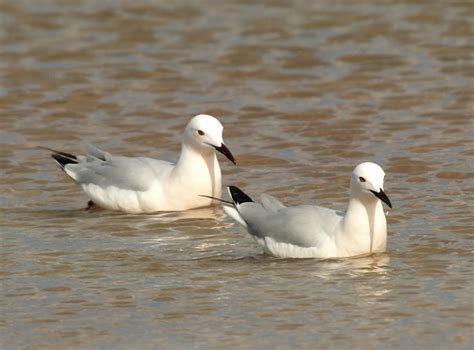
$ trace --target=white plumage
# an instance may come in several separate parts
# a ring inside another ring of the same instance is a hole
[[[349,204],[345,213],[313,205],[307,205],[292,207],[286,207],[274,197],[263,194],[261,203],[253,202],[251,198],[233,185],[228,188],[233,201],[233,206],[224,206],[225,212],[232,218],[247,229],[266,253],[277,257],[296,258],[324,258],[347,257],[385,251],[387,238],[387,224],[381,201],[391,207],[390,201],[383,190],[383,183],[385,174],[381,167],[374,163],[366,162],[358,165],[354,170],[351,177],[350,194]]]
[[[179,211],[193,208],[209,206],[214,203],[212,199],[200,196],[205,195],[219,198],[221,194],[221,172],[216,155],[216,150],[222,153],[230,160],[235,163],[233,156],[223,142],[222,134],[223,128],[220,122],[214,117],[202,114],[193,117],[184,130],[181,153],[179,159],[176,164],[166,161],[143,157],[131,157],[115,156],[91,146],[87,155],[83,156],[76,156],[68,153],[55,151],[52,156],[68,176],[78,183],[94,204],[104,208],[132,213],[147,213],[161,211]]]

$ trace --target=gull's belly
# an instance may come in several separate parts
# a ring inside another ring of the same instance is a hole
[[[157,181],[151,188],[145,191],[134,191],[111,186],[104,188],[94,184],[82,184],[83,190],[95,204],[106,209],[123,211],[129,213],[149,213],[161,211],[181,211],[194,208],[210,206],[213,203],[211,199],[199,196],[202,194],[220,198],[220,186],[216,189],[212,189],[210,183],[205,184],[187,184],[183,187],[176,184],[170,184],[165,188]]]
[[[327,258],[336,257],[337,251],[333,244],[326,244],[321,246],[309,247],[303,247],[299,246],[289,243],[280,242],[276,241],[272,238],[267,236],[263,238],[259,237],[254,237],[258,243],[264,250],[268,254],[276,257],[285,258]]]
[[[136,191],[124,189],[113,186],[109,186],[105,188],[92,184],[83,184],[82,187],[84,191],[95,204],[106,209],[123,211],[129,213],[147,213],[161,210],[159,204],[163,202],[155,199],[161,198],[160,192],[153,189],[148,191]]]

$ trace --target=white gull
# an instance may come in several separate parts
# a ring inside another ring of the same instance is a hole
[[[117,210],[129,213],[147,213],[161,211],[181,211],[194,208],[210,206],[214,203],[213,199],[198,196],[202,194],[219,198],[221,194],[221,171],[216,155],[216,151],[220,152],[235,164],[234,157],[223,141],[222,133],[223,127],[217,119],[208,115],[201,114],[192,118],[185,128],[182,141],[181,154],[176,164],[167,161],[144,157],[133,157],[115,156],[91,146],[87,155],[79,156],[53,150],[52,156],[65,173],[73,179],[80,186],[90,199],[89,205],[95,204],[106,209]]]
[[[238,223],[245,227],[267,254],[285,258],[329,258],[346,257],[362,255],[385,251],[387,240],[387,224],[382,205],[382,201],[391,208],[391,203],[383,189],[385,173],[379,165],[369,162],[359,164],[353,171],[350,182],[350,198],[346,213],[313,205],[305,205],[293,207],[286,207],[274,197],[262,194],[261,203],[257,203],[235,186],[228,187],[232,201],[230,206],[224,206],[225,212]]]

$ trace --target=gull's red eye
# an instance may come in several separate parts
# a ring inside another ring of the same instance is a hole
[[[359,181],[363,183],[366,182],[365,178],[361,177],[359,177]]]
[[[202,130],[198,130],[198,134],[202,136],[205,134]]]

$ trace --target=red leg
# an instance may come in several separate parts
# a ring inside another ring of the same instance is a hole
[[[94,202],[91,200],[89,200],[87,204],[87,207],[85,209],[86,211],[90,211],[91,210],[96,206]]]

